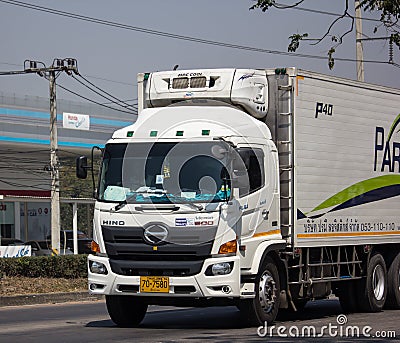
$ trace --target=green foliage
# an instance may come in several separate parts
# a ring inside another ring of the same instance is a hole
[[[256,4],[249,8],[251,9],[260,8],[263,12],[267,11],[270,7],[274,7],[278,9],[283,9],[292,8],[297,6],[304,2],[304,0],[298,0],[295,2],[291,4],[287,5],[276,2],[276,0],[257,0]]]
[[[299,46],[301,40],[308,37],[308,34],[306,33],[302,34],[294,34],[288,38],[292,40],[291,41],[288,47],[288,51],[291,52],[295,52]]]
[[[394,33],[396,34],[392,34],[390,39],[392,43],[396,44],[400,49],[400,33]]]
[[[398,30],[398,25],[396,25],[400,19],[400,0],[360,0],[360,6],[366,11],[376,11],[380,12],[380,20],[385,27],[388,33],[390,33],[390,37],[391,42],[395,44],[400,48],[400,34]],[[375,27],[374,32],[375,34],[378,30],[378,27]]]
[[[87,278],[87,255],[66,255],[64,256],[41,256],[33,257],[11,258],[0,258],[0,277],[6,276],[13,277],[17,276],[34,277],[65,278],[69,279],[82,278]]]
[[[75,158],[63,158],[60,160],[61,164],[60,173],[60,197],[83,198],[93,198],[93,189],[91,176],[84,180],[76,178],[75,163]]]
[[[60,173],[60,196],[67,198],[93,198],[93,184],[90,172],[88,178],[83,180],[76,177],[75,157],[65,157],[60,160],[61,164]],[[88,233],[89,228],[92,226],[93,212],[93,205],[80,204],[78,207],[78,230]],[[72,228],[72,219],[73,217],[72,204],[62,203],[60,206],[61,230],[67,230]],[[97,162],[100,160],[98,157]],[[98,169],[98,166],[94,167]]]
[[[92,225],[94,207],[94,204],[78,204],[78,230],[79,230],[89,235]],[[66,203],[60,203],[60,210],[61,230],[68,230],[72,229],[73,208],[72,204]]]
[[[400,0],[361,0],[360,2],[360,6],[366,10],[372,11],[377,10],[381,12],[381,16],[380,20],[385,21],[391,17],[393,17],[399,19],[400,17]]]
[[[275,0],[258,0],[256,4],[250,7],[250,9],[254,9],[259,8],[264,12],[268,10],[269,8],[274,6],[275,2]]]
[[[330,70],[332,70],[334,66],[335,61],[333,57],[334,51],[335,53],[335,48],[332,47],[328,52],[328,66]]]
[[[380,24],[375,28],[374,33],[376,33],[380,27],[384,27],[392,43],[396,44],[400,49],[400,35],[398,23],[400,19],[400,0],[360,0],[360,7],[365,11],[373,11],[380,14]],[[314,45],[319,43],[329,36],[333,37],[331,41],[335,43],[328,52],[328,65],[331,70],[334,65],[333,55],[337,47],[342,44],[343,38],[353,30],[355,17],[349,13],[349,0],[343,0],[345,5],[345,9],[342,15],[332,21],[325,33],[321,32],[319,38],[310,39],[318,42],[312,45]],[[296,7],[304,2],[304,0],[295,0],[291,1],[291,4],[281,4],[273,0],[255,0],[256,3],[249,10],[260,9],[264,12],[273,8],[278,9],[288,9]],[[344,18],[351,18],[352,22],[351,26],[345,33],[338,36],[332,36],[330,32],[333,26]],[[307,33],[303,34],[294,34],[289,37],[290,41],[288,48],[288,52],[294,52],[298,49],[300,42],[309,35]]]

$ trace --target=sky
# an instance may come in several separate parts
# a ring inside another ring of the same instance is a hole
[[[333,71],[328,70],[327,59],[302,58],[294,56],[285,56],[205,44],[118,28],[51,14],[0,2],[0,71],[21,70],[26,59],[41,61],[49,66],[55,58],[73,57],[77,59],[80,73],[98,87],[119,99],[130,100],[137,98],[136,77],[137,73],[172,69],[177,63],[180,69],[223,68],[254,68],[295,67],[352,79],[356,79],[356,63],[336,61]],[[70,0],[66,1],[34,0],[25,0],[27,3],[151,30],[237,45],[286,52],[290,34],[308,32],[313,39],[322,36],[336,16],[312,13],[295,9],[279,10],[273,9],[265,13],[259,10],[248,10],[254,2],[250,0],[203,0],[199,1],[181,0]],[[21,96],[28,95],[48,97],[49,89],[48,81],[35,74],[24,75],[0,76],[0,92]],[[365,82],[400,88],[400,68],[387,64],[365,63]],[[381,40],[364,42],[364,60],[388,62],[388,42]],[[57,84],[97,102],[104,103],[109,101],[98,96],[64,73],[57,78]],[[344,11],[345,0],[305,0],[300,7],[340,14]],[[326,56],[332,43],[330,37],[314,47],[308,42],[303,42],[296,53],[320,56]],[[355,31],[345,37],[344,42],[337,50],[335,57],[356,60]],[[387,34],[382,28],[374,35],[373,31],[378,22],[363,20],[363,31],[366,37],[381,37]],[[58,87],[57,98],[86,102],[83,99]],[[350,19],[339,21],[333,28],[332,33],[341,34],[349,29]],[[379,19],[378,13],[362,13],[364,18]],[[400,50],[394,47],[394,61],[400,64]],[[280,0],[281,3],[291,4],[295,1]],[[349,11],[354,14],[354,7]]]

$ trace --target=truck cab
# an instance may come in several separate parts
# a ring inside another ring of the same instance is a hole
[[[254,312],[254,299],[258,299],[258,316],[269,321],[276,315],[280,297],[278,273],[270,272],[259,275],[260,263],[265,262],[265,252],[286,246],[280,230],[278,153],[269,129],[262,120],[268,110],[268,85],[264,72],[255,70],[230,70],[181,71],[162,72],[139,76],[144,93],[138,118],[134,124],[115,132],[104,148],[98,186],[94,217],[94,253],[88,256],[90,293],[106,295],[108,310],[112,319],[119,325],[137,325],[143,318],[148,304],[204,305],[221,304],[239,304]],[[254,286],[258,274],[262,288]]]

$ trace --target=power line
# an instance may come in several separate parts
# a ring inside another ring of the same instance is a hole
[[[12,154],[14,156],[16,154],[30,154],[44,152],[48,152],[48,149],[39,149],[37,150],[23,151],[19,151],[3,150],[0,154],[1,155]]]
[[[324,11],[318,10],[302,7],[290,7],[290,9],[293,9],[301,11],[319,14],[321,14],[338,17],[342,16],[342,14]],[[356,16],[353,18],[357,19],[361,19],[367,21],[382,22],[378,19],[361,17],[356,17]],[[277,5],[281,5],[279,4],[277,3]]]
[[[133,108],[137,108],[138,103],[137,102],[138,99],[136,97],[135,99],[131,99],[123,100],[125,104],[126,103],[136,101],[136,102],[131,104],[130,106],[135,107]],[[111,104],[114,102],[104,102],[106,103],[102,103],[105,104]]]
[[[136,112],[138,111],[128,111],[117,109],[113,107],[109,106],[88,98],[69,89],[63,86],[58,83],[57,86],[70,93],[75,95],[88,101],[107,108],[117,111],[135,115],[139,114]]]
[[[26,74],[28,73],[24,70],[20,71],[2,71],[0,72],[0,76],[13,75]]]
[[[122,100],[114,96],[108,92],[95,85],[95,84],[88,80],[84,77],[82,75],[78,74],[78,76],[95,88],[94,89],[89,86],[83,82],[78,79],[73,75],[72,76],[76,81],[96,94],[103,97],[108,100],[112,103],[117,105],[126,109],[131,109],[132,105],[128,104]],[[95,89],[101,91],[99,92],[95,90]],[[102,93],[106,94],[107,96],[103,95]]]
[[[58,86],[68,92],[100,106],[106,107],[114,110],[131,114],[137,115],[137,110],[134,106],[136,104],[128,104],[102,89],[78,73],[77,73],[81,78],[94,87],[105,94],[102,94],[84,83],[78,79],[71,73],[71,76],[77,81],[95,93],[112,102],[112,103],[122,107],[126,109],[130,109],[132,111],[128,111],[120,110],[115,108],[90,99],[70,90],[67,88],[60,85]],[[38,74],[47,78],[42,72],[43,68],[39,68],[35,67],[34,69],[29,69],[25,68],[25,70],[21,71],[14,71],[0,72],[0,76],[3,75],[30,74],[34,72],[40,73]],[[112,100],[111,98],[116,99],[118,102]],[[109,97],[105,96],[106,93]]]
[[[75,19],[127,30],[149,34],[164,37],[187,41],[203,44],[229,48],[256,52],[270,54],[303,58],[308,58],[324,60],[328,57],[324,56],[319,56],[274,50],[272,50],[259,48],[216,41],[181,35],[134,26],[120,23],[77,14],[70,12],[63,11],[19,1],[13,0],[0,0],[1,2],[38,11]],[[351,62],[355,62],[355,59],[335,57],[335,61]],[[387,62],[379,61],[363,61],[366,63],[378,63],[387,64]]]
[[[125,85],[136,87],[137,87],[137,84],[127,82],[112,80],[110,79],[97,76],[89,75],[82,75],[88,78],[96,79],[108,82],[110,82]],[[22,65],[18,64],[12,63],[1,61],[0,60],[0,65],[4,65],[15,66],[19,67]],[[10,73],[8,72],[3,72],[6,73]]]
[[[12,63],[4,62],[0,62],[0,64],[5,65],[16,66],[20,67],[22,65]]]
[[[3,183],[13,187],[26,187],[26,185],[18,183],[16,183],[3,180],[5,179],[0,179],[0,183]],[[40,190],[49,190],[49,189],[41,187],[38,186],[41,185],[45,185],[43,184],[37,184],[35,185],[31,185],[28,187],[33,188]]]
[[[130,83],[126,82],[118,81],[109,79],[96,76],[87,75],[83,75],[83,76],[87,77],[104,81],[116,83],[124,85],[127,85],[137,87],[137,84]],[[80,75],[82,76],[82,74]]]

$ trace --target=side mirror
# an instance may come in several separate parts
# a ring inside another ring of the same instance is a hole
[[[87,162],[87,157],[85,156],[81,156],[76,159],[76,174],[77,178],[84,179],[88,178],[87,177],[87,171],[88,167]]]

